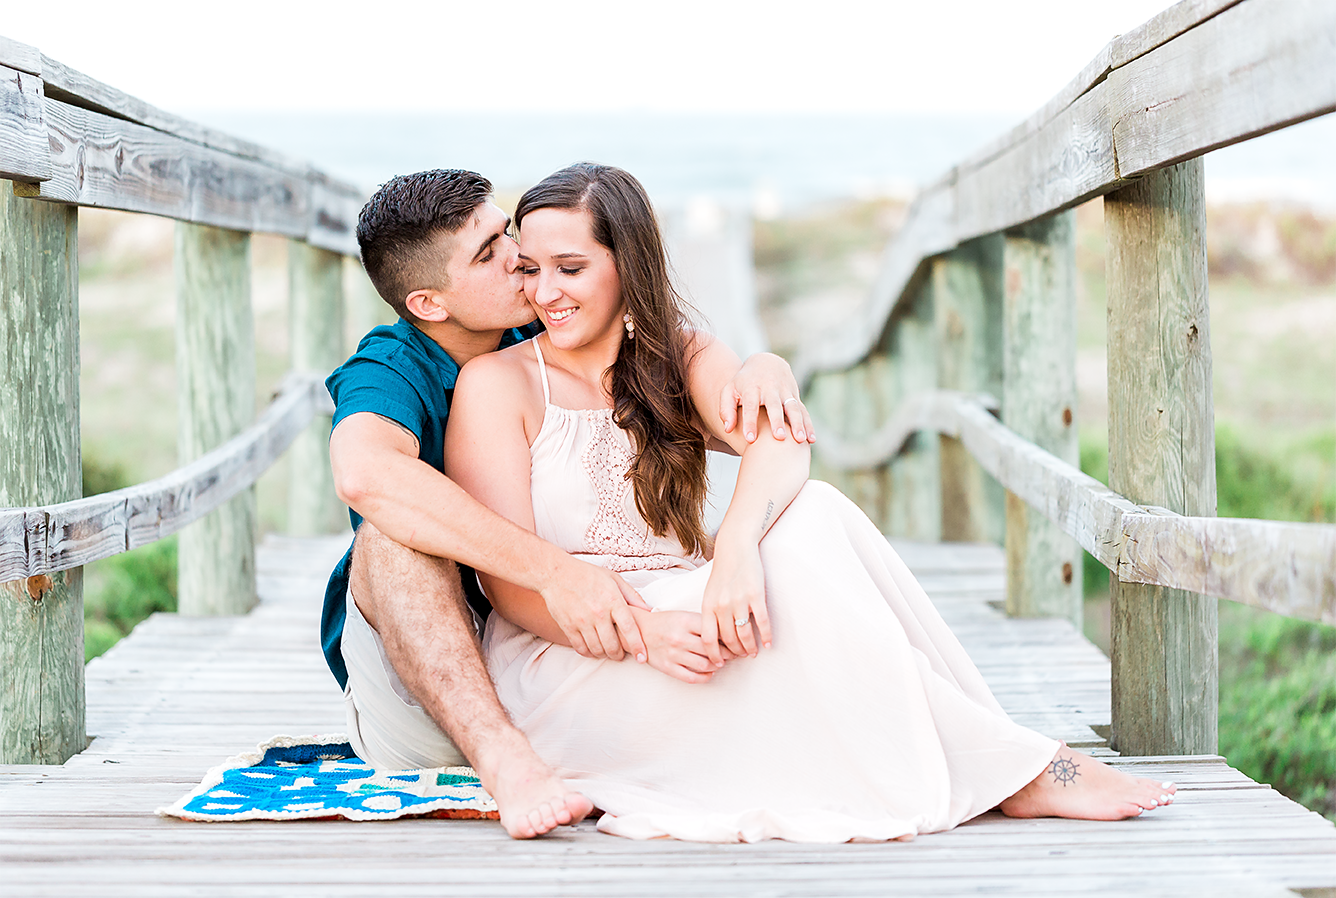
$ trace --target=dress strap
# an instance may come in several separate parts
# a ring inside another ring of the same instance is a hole
[[[544,398],[544,402],[545,406],[551,404],[550,395],[550,389],[544,359],[537,336],[530,342],[532,342],[536,355],[540,372],[540,377]]]

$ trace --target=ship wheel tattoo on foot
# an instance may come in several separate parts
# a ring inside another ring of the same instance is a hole
[[[1054,776],[1055,781],[1059,782],[1065,787],[1079,776],[1079,766],[1072,759],[1058,758],[1049,765],[1049,772]]]

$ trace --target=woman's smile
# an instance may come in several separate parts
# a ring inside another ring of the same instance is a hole
[[[523,275],[525,296],[541,317],[557,348],[569,349],[605,340],[613,347],[619,345],[624,330],[622,316],[625,311],[617,268],[611,252],[594,238],[587,211],[544,208],[527,215],[521,226],[520,270]]]

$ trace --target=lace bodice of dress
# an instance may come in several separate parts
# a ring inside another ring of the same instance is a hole
[[[567,409],[552,404],[545,363],[537,339],[533,343],[538,360],[545,404],[543,423],[531,449],[531,490],[537,534],[567,551],[615,571],[652,570],[698,567],[702,559],[688,557],[676,539],[654,536],[635,505],[633,485],[627,476],[634,454],[628,435],[614,423],[612,409]]]

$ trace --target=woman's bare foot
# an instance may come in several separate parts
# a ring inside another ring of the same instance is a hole
[[[1000,804],[999,809],[1008,816],[1027,818],[1052,816],[1079,819],[1114,820],[1137,816],[1144,811],[1171,803],[1177,790],[1174,784],[1130,776],[1086,755],[1073,751],[1064,744],[1046,769],[1029,784]]]
[[[491,746],[490,758],[478,764],[478,773],[484,787],[497,802],[501,823],[511,837],[519,839],[532,838],[549,832],[558,826],[577,823],[593,810],[592,803],[583,795],[570,789],[548,766],[541,761],[522,737],[506,746]]]

